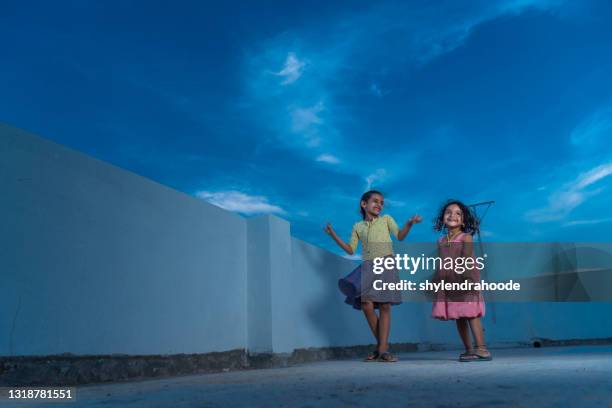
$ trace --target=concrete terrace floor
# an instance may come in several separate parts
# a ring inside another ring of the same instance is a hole
[[[612,346],[578,346],[572,347],[505,349],[495,350],[493,362],[458,363],[456,359],[458,351],[419,352],[400,355],[399,363],[367,363],[355,360],[317,362],[286,368],[240,371],[123,383],[82,386],[77,389],[77,401],[65,404],[51,403],[3,403],[2,406],[87,407],[326,407],[334,406],[397,407],[582,407],[612,407]]]

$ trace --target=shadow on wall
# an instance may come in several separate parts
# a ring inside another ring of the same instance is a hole
[[[364,325],[354,324],[355,318],[361,318],[361,314],[344,303],[344,297],[338,289],[338,279],[353,270],[359,264],[299,240],[293,239],[294,269],[299,277],[300,293],[296,294],[304,315],[299,317],[305,318],[311,330],[299,327],[300,336],[299,340],[300,346],[329,346],[348,345],[355,342],[355,336],[351,335],[352,330],[368,334]]]

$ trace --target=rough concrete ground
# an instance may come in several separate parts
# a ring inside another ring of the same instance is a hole
[[[488,362],[458,363],[456,351],[418,352],[400,355],[399,363],[367,363],[355,360],[331,361],[305,364],[287,368],[241,371],[134,382],[83,386],[77,388],[77,401],[65,404],[51,403],[7,403],[3,401],[2,406],[87,407],[324,407],[334,406],[411,407],[612,407],[612,346],[576,346],[571,347],[508,349],[494,351],[494,361]]]

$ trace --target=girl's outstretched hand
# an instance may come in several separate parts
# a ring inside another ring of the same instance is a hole
[[[412,224],[416,224],[421,222],[422,221],[422,217],[421,216],[417,214],[418,215],[413,215],[408,222],[409,223],[412,225]]]
[[[332,239],[346,252],[350,255],[353,255],[354,251],[354,250],[351,246],[347,244],[339,237],[338,236],[332,227],[331,223],[327,222],[325,227],[323,228],[324,232],[331,236]]]
[[[414,224],[419,223],[422,221],[422,217],[419,215],[413,215],[405,224],[403,228],[399,231],[398,232],[397,238],[400,242],[401,241],[406,237]]]

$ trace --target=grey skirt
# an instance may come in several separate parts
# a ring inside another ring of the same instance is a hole
[[[371,260],[365,260],[361,266],[361,302],[388,303],[394,305],[398,305],[402,303],[402,292],[399,290],[391,290],[385,287],[384,284],[393,283],[398,284],[400,281],[398,270],[394,267],[390,269],[383,268],[382,273],[378,274],[374,272],[374,262]]]

